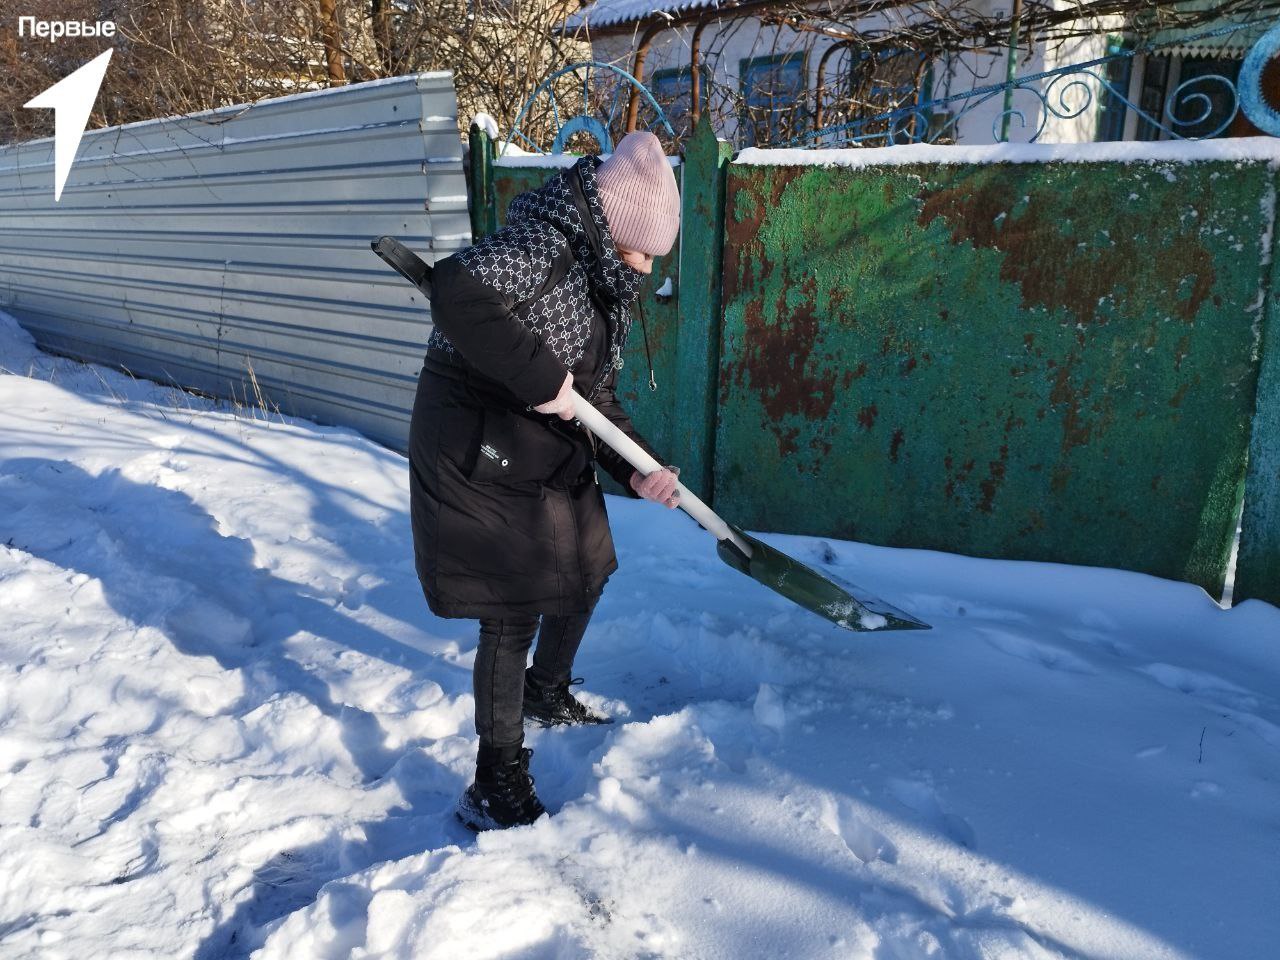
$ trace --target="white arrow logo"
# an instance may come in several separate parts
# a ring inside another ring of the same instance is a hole
[[[113,50],[109,49],[93,60],[24,104],[25,108],[54,109],[55,115],[55,203],[59,199],[77,152]]]

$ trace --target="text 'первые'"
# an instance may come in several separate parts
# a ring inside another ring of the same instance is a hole
[[[64,38],[112,38],[116,32],[116,24],[111,21],[90,22],[77,20],[65,21],[54,20],[50,21],[40,20],[32,16],[20,16],[19,21],[19,37],[33,36],[55,42]]]

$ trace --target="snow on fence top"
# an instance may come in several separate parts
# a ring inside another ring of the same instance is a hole
[[[853,168],[915,164],[962,164],[1080,162],[1118,162],[1123,163],[1233,161],[1267,162],[1272,168],[1280,169],[1280,138],[1254,137],[1190,141],[1149,141],[1072,143],[1013,143],[982,145],[903,144],[898,146],[825,149],[744,148],[735,155],[733,164],[750,166],[809,166]],[[506,154],[495,157],[495,166],[514,168],[557,168],[571,166],[579,157],[575,154],[528,154],[508,147]],[[668,157],[673,167],[680,165],[681,157]]]
[[[575,154],[531,154],[521,152],[495,156],[494,161],[495,166],[515,168],[566,168],[572,166],[580,157]]]
[[[580,154],[536,154],[520,152],[509,152],[494,157],[495,166],[511,168],[569,168],[580,158]],[[668,161],[673,168],[679,167],[682,159],[678,156],[668,156]],[[605,158],[610,154],[602,154]]]
[[[1267,161],[1272,168],[1280,168],[1280,138],[1253,137],[1189,141],[1065,143],[1012,143],[968,146],[962,145],[909,144],[885,147],[826,149],[785,149],[747,148],[737,154],[732,162],[739,165],[780,166],[864,167],[915,164],[953,164],[1076,162],[1130,162]]]

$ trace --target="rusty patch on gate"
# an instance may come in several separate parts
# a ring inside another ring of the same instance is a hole
[[[1217,278],[1212,256],[1188,230],[1174,236],[1165,248],[1155,252],[1147,247],[1145,223],[1137,222],[1128,230],[1111,232],[1103,223],[1114,226],[1114,214],[1108,210],[1087,210],[1074,203],[1076,196],[1059,191],[1025,186],[1004,177],[973,176],[951,186],[921,190],[918,223],[922,228],[939,218],[949,226],[952,245],[966,243],[1003,253],[999,277],[1020,287],[1023,308],[1063,309],[1080,324],[1105,322],[1100,308],[1110,300],[1120,312],[1142,312],[1152,292],[1163,292],[1172,312],[1185,322],[1191,322],[1210,297]],[[1093,243],[1079,241],[1094,220],[1098,223]],[[1143,276],[1148,284],[1132,284],[1135,274]],[[1064,232],[1061,224],[1070,220],[1075,228]]]

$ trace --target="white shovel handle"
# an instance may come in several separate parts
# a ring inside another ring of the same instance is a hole
[[[587,428],[634,467],[638,471],[645,476],[664,468],[659,463],[577,392],[573,390],[572,395],[575,416]],[[732,530],[719,516],[684,485],[678,483],[679,505],[682,509],[719,540],[730,539],[748,558],[753,554],[750,546],[738,536]]]

